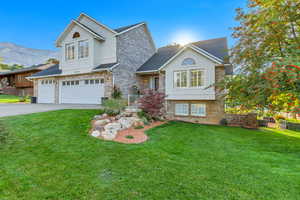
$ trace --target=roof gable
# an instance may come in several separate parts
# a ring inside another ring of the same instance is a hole
[[[67,34],[71,32],[74,27],[77,26],[89,33],[95,38],[99,40],[105,40],[105,38],[101,35],[97,33],[96,32],[85,25],[76,20],[72,20],[71,22],[66,28],[60,35],[56,41],[56,46],[59,47],[61,42],[62,42],[67,35]]]
[[[216,62],[217,63],[227,63],[226,59],[228,56],[227,42],[226,38],[219,38],[215,39],[207,40],[191,43],[183,47],[179,45],[167,46],[161,48],[157,50],[157,52],[138,69],[137,72],[147,72],[160,70],[160,69],[177,56],[186,48],[191,48],[201,54]]]

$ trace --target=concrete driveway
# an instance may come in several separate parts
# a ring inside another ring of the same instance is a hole
[[[57,110],[68,109],[99,109],[102,107],[99,105],[88,105],[68,104],[0,104],[0,117],[11,116],[26,114],[42,112]]]

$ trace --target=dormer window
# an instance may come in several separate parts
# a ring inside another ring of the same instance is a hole
[[[79,41],[78,46],[78,55],[79,59],[88,57],[89,55],[89,44],[88,40],[84,40],[86,41]]]
[[[73,35],[73,40],[75,38],[79,38],[80,37],[80,33],[79,32],[75,32]]]
[[[182,65],[195,65],[196,63],[194,59],[192,58],[186,58],[182,61]]]
[[[75,58],[75,44],[73,43],[68,43],[70,44],[66,44],[65,49],[65,56],[66,60],[74,60]]]

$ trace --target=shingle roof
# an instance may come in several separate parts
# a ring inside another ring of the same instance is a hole
[[[62,74],[62,70],[59,69],[59,65],[57,64],[47,69],[36,73],[31,76],[31,77],[35,78],[33,77],[51,76],[60,75]],[[102,64],[94,68],[93,69],[93,70],[108,69],[109,69],[117,64],[118,63],[109,63],[107,64]]]
[[[200,41],[192,43],[194,45],[204,50],[218,58],[226,62],[226,61],[228,57],[228,53],[227,40],[224,36],[224,38],[219,38],[208,40]]]
[[[42,71],[36,73],[31,76],[32,77],[48,76],[51,75],[58,75],[62,73],[62,72],[59,68],[59,64],[57,64],[49,68]]]
[[[173,45],[175,46],[169,46],[163,47],[158,49],[156,53],[141,66],[137,71],[150,71],[157,70],[165,63],[171,58],[178,52],[179,52],[182,47],[178,45]]]
[[[156,53],[141,66],[137,71],[138,72],[156,71],[157,70],[162,66],[171,58],[183,48],[182,46],[178,45],[175,45],[171,46],[166,46],[158,49]],[[223,63],[228,63],[228,54],[227,39],[225,38],[217,38],[215,39],[207,40],[195,42],[191,44],[204,50],[223,61]],[[227,66],[226,73],[227,74],[228,72],[228,74],[232,71],[229,66]]]
[[[86,29],[99,37],[103,39],[104,37],[96,32],[94,30],[82,23],[77,20],[74,20],[74,21]]]
[[[15,74],[27,72],[37,70],[39,70],[39,67],[46,65],[44,64],[38,64],[40,65],[35,65],[33,66],[20,69],[11,71],[4,72],[0,73],[0,76]]]
[[[92,69],[94,70],[105,69],[109,69],[117,64],[118,63],[109,63],[105,64],[102,64]]]
[[[113,30],[116,31],[118,33],[122,32],[133,27],[143,23],[145,22],[139,22],[141,23],[137,23],[132,25],[124,26]]]

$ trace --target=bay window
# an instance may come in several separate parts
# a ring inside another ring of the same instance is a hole
[[[83,41],[79,41],[78,46],[78,55],[79,59],[81,58],[85,58],[89,56],[89,44],[87,40]]]
[[[74,60],[75,58],[75,47],[74,43],[69,43],[71,44],[66,44],[65,47],[65,56],[66,60]]]

